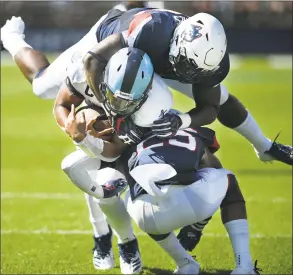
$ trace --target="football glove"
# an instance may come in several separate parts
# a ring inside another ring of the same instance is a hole
[[[168,113],[169,114],[164,115],[164,117],[158,120],[154,121],[153,125],[151,126],[151,130],[153,134],[162,139],[167,139],[173,137],[177,132],[181,126],[182,122],[181,118],[177,115]]]
[[[125,143],[129,145],[136,144],[138,144],[142,141],[143,137],[143,131],[139,126],[135,125],[131,118],[132,117],[126,117],[116,116],[112,118],[112,122],[111,123],[118,137]]]
[[[104,198],[109,198],[111,197],[120,195],[126,188],[127,186],[127,181],[126,181],[123,179],[119,179],[115,180],[111,180],[109,181],[104,185],[102,185],[102,186],[104,193]]]

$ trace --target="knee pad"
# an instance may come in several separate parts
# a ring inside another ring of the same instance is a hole
[[[103,192],[102,187],[97,184],[94,180],[97,176],[98,171],[101,165],[101,160],[97,158],[91,158],[85,153],[81,150],[77,150],[64,158],[61,164],[62,169],[72,182],[74,184],[80,189],[91,196],[99,198],[103,197]]]
[[[241,191],[239,187],[238,182],[234,174],[230,173],[231,174],[227,174],[229,182],[228,190],[227,191],[226,195],[221,204],[221,208],[226,206],[230,204],[238,203],[240,202],[245,203],[245,201]]]
[[[109,181],[114,181],[120,179],[126,181],[123,174],[117,170],[109,167],[100,169],[102,164],[101,160],[97,158],[90,157],[85,153],[81,150],[77,150],[69,155],[63,159],[61,166],[63,171],[65,172],[72,182],[74,184],[80,189],[86,193],[98,199],[104,198],[109,192],[109,190],[113,193],[119,189],[115,190],[107,189]]]

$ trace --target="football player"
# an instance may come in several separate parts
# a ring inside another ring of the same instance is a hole
[[[191,129],[179,133],[173,138],[163,141],[152,135],[143,142],[136,146],[123,136],[112,141],[107,147],[97,149],[92,137],[90,141],[85,131],[86,127],[84,119],[80,122],[74,115],[74,109],[72,109],[65,123],[67,132],[83,150],[94,156],[105,155],[112,158],[118,157],[117,150],[119,155],[125,150],[117,162],[123,165],[130,163],[130,168],[151,162],[160,163],[165,162],[174,166],[178,173],[178,177],[166,178],[162,179],[161,185],[178,184],[188,185],[193,183],[196,177],[195,172],[199,167],[200,160],[203,160],[206,166],[211,167],[221,168],[220,162],[210,162],[209,151],[204,154],[205,146],[214,152],[219,148],[213,130],[201,128],[199,133]],[[116,133],[122,125],[121,119],[130,116],[135,124],[129,126],[137,133],[139,129],[144,136],[148,136],[152,121],[161,115],[160,112],[169,113],[172,103],[170,90],[162,83],[158,85],[159,78],[156,74],[152,77],[149,70],[152,66],[151,62],[141,64],[141,60],[147,55],[138,49],[130,48],[123,48],[111,57],[106,67],[101,85],[102,97],[102,102],[110,119],[117,118]],[[198,210],[203,212],[195,217],[191,210],[181,218],[173,219],[178,228],[197,222],[196,225],[203,220],[208,220],[221,203],[222,219],[231,239],[236,261],[236,267],[232,274],[256,274],[257,270],[253,266],[249,250],[249,237],[245,203],[236,179],[233,175],[229,176],[231,185],[226,195],[227,172],[217,169],[202,173],[206,176],[203,181],[211,179],[211,190],[199,190],[211,199],[206,202],[201,201],[204,205]],[[173,234],[169,235],[161,231],[148,231],[151,235],[175,261],[177,265],[176,273],[183,274],[199,274],[199,264],[190,257]],[[99,200],[103,192],[101,186],[105,185],[104,170],[99,170],[94,181],[71,181],[78,187]],[[133,178],[128,173],[128,167],[121,170],[127,177],[130,187],[131,199],[134,203],[139,196],[148,192],[154,195],[162,194],[155,184],[149,186],[145,184],[133,182]],[[128,209],[140,226],[140,208],[134,205]],[[124,177],[119,174],[110,185],[113,191],[116,184],[120,192],[120,181],[124,182]],[[65,91],[60,91],[56,101],[63,103]],[[171,224],[170,211],[164,220],[164,226]],[[154,176],[153,172],[157,172],[157,164],[151,171],[137,174],[143,175],[147,174]],[[74,85],[79,89],[79,93],[83,93],[87,84],[83,83],[84,87]],[[197,204],[196,209],[200,204],[198,198],[191,205]],[[176,204],[176,194],[173,199],[170,206]],[[188,204],[196,197],[188,196]],[[214,184],[220,188],[217,193],[213,187]],[[180,196],[178,192],[178,201],[187,199]],[[134,157],[130,158],[132,152],[137,152]],[[154,225],[148,220],[146,226]],[[220,176],[220,183],[215,181]],[[156,237],[160,232],[165,234]],[[225,193],[227,198],[222,201]],[[138,157],[140,164],[136,165]],[[79,173],[84,168],[80,166]],[[109,145],[115,148],[110,150]],[[126,141],[130,147],[125,146]],[[144,151],[146,147],[150,151]],[[143,150],[143,156],[139,153]],[[118,141],[122,139],[124,143]]]
[[[257,262],[253,266],[249,250],[249,240],[248,231],[243,229],[243,225],[247,225],[246,214],[244,200],[235,175],[222,167],[219,161],[210,151],[216,149],[213,145],[215,138],[214,133],[207,128],[199,128],[195,130],[190,128],[180,130],[172,137],[163,142],[156,136],[149,137],[138,145],[135,153],[129,162],[131,177],[127,177],[127,181],[130,186],[130,190],[126,196],[125,202],[127,206],[127,210],[138,226],[147,233],[170,255],[177,265],[176,274],[199,274],[200,266],[183,248],[172,231],[206,219],[210,217],[221,207],[222,221],[224,225],[234,231],[230,236],[235,254],[236,266],[231,274],[259,274],[259,270],[256,266]]]
[[[128,46],[141,49],[150,56],[156,71],[161,77],[186,83],[191,84],[193,96],[197,106],[186,114],[176,115],[167,115],[156,122],[152,129],[154,133],[163,138],[172,136],[179,130],[190,126],[195,127],[210,124],[217,118],[224,125],[237,131],[249,140],[255,148],[260,159],[265,161],[276,160],[293,165],[293,153],[292,146],[285,146],[270,140],[266,138],[251,115],[235,96],[231,95],[224,86],[220,84],[228,74],[230,67],[229,56],[226,50],[227,43],[224,29],[221,23],[214,17],[208,14],[200,13],[191,17],[172,11],[143,8],[123,12],[116,10],[109,11],[106,17],[100,25],[96,32],[98,43],[95,48],[88,52],[85,61],[86,74],[88,82],[95,95],[99,98],[99,80],[105,66],[110,57],[121,48]]]

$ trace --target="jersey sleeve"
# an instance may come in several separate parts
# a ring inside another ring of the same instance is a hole
[[[156,58],[161,56],[169,47],[170,43],[170,38],[168,32],[168,18],[162,24],[162,21],[152,19],[152,14],[145,12],[135,16],[131,22],[127,31],[127,42],[130,47],[134,47],[144,51],[150,56],[152,60],[156,60]]]
[[[70,64],[67,68],[66,71],[67,73],[66,84],[68,88],[71,92],[74,95],[82,98],[83,96],[82,92],[86,89],[87,84],[86,79],[83,68],[82,62],[82,58],[81,57],[76,59],[72,59]]]

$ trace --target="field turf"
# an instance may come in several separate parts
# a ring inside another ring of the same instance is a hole
[[[2,64],[1,71],[1,274],[101,274],[93,268],[91,251],[92,245],[91,226],[88,220],[88,213],[82,192],[72,185],[60,169],[60,161],[75,148],[69,138],[63,134],[56,124],[52,115],[53,101],[44,101],[33,95],[30,85],[16,67]],[[251,250],[253,259],[257,259],[263,274],[292,274],[292,168],[280,163],[266,164],[258,160],[250,144],[241,136],[216,122],[211,126],[216,129],[221,148],[218,155],[225,167],[235,172],[238,178],[247,202],[251,240]],[[272,139],[282,130],[279,141],[288,144],[292,144],[292,69],[272,69],[264,58],[246,58],[238,69],[233,70],[225,82],[230,92],[237,96],[247,107],[261,126],[265,134]],[[218,211],[204,231],[204,235],[198,247],[193,251],[201,265],[203,273],[209,274],[222,273],[229,273],[234,267],[233,253]],[[145,269],[143,274],[166,274],[172,272],[176,266],[154,242],[136,228]],[[194,106],[192,101],[175,92],[176,107],[184,111]],[[116,240],[114,238],[114,247],[116,258],[116,266],[114,270],[102,273],[119,274]]]

